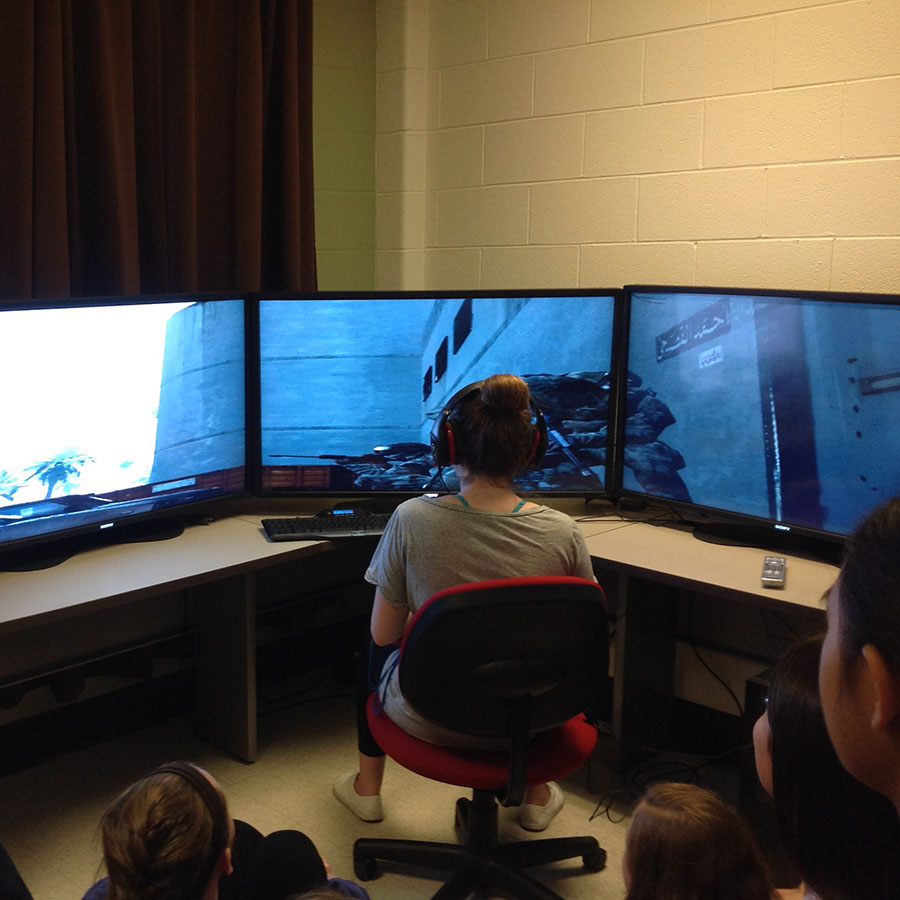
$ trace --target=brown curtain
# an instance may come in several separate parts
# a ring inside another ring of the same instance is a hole
[[[312,0],[0,0],[0,298],[36,298],[237,290],[310,290],[316,287],[312,159]]]

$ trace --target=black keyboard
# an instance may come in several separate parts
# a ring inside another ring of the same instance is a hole
[[[321,516],[270,518],[262,519],[262,525],[271,541],[287,541],[333,539],[350,537],[377,536],[383,533],[391,514],[386,512],[382,513],[329,511]]]

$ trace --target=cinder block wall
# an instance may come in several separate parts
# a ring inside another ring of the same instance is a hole
[[[313,11],[313,128],[317,264],[318,284],[321,289],[365,290],[373,288],[375,261],[375,68],[376,49],[375,0],[315,0]]]
[[[900,2],[896,0],[377,0],[376,226],[376,284],[384,288],[440,288],[616,285],[642,282],[900,292]]]

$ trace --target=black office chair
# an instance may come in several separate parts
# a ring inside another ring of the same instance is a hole
[[[354,871],[363,882],[377,876],[381,860],[452,872],[433,900],[460,900],[485,887],[517,900],[562,900],[521,868],[580,856],[588,872],[604,869],[607,855],[594,837],[540,839],[502,844],[498,841],[498,800],[505,806],[521,805],[527,785],[546,782],[573,772],[590,757],[597,739],[596,727],[583,713],[592,706],[608,673],[608,623],[604,592],[595,582],[573,577],[527,577],[464,584],[435,594],[411,617],[402,640],[398,676],[403,697],[424,716],[452,730],[482,737],[508,739],[508,750],[465,750],[437,746],[410,736],[382,713],[374,695],[369,698],[368,715],[373,734],[387,755],[405,767],[433,780],[473,788],[472,799],[460,798],[456,805],[456,826],[461,844],[385,839],[358,839],[354,846]]]

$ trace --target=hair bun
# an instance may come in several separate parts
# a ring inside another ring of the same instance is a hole
[[[508,374],[497,374],[486,379],[481,389],[481,398],[484,405],[488,410],[497,413],[517,413],[528,409],[530,400],[530,394],[528,386],[520,377]]]

